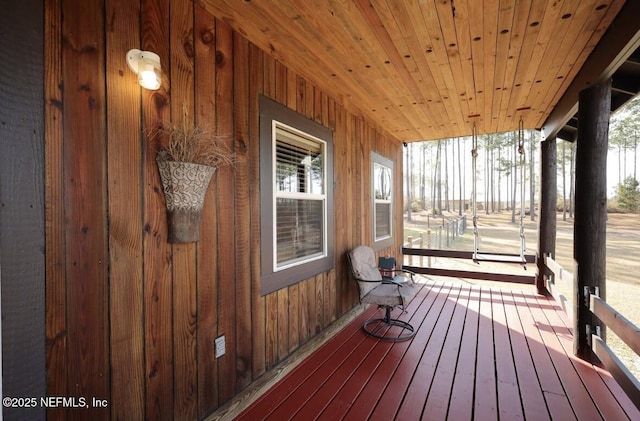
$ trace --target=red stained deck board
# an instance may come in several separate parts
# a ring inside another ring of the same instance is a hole
[[[553,365],[550,355],[543,342],[538,323],[534,318],[526,302],[524,294],[520,292],[514,292],[513,295],[518,303],[516,307],[525,333],[540,385],[551,419],[575,419],[575,415],[564,392],[564,390]]]
[[[389,383],[395,371],[409,346],[417,338],[414,338],[410,341],[395,343],[383,362],[379,366],[375,376],[372,377],[360,394],[353,402],[349,410],[346,414],[346,418],[350,419],[364,417],[368,417],[376,406]],[[428,287],[424,287],[419,295],[410,304],[421,303],[416,312],[418,315],[415,319],[423,319],[422,324],[413,326],[418,328],[420,336],[426,335],[430,328],[427,320],[425,320],[426,315],[431,313],[431,310],[435,304],[437,299],[440,295],[442,284]]]
[[[468,302],[468,308],[466,313],[465,322],[462,334],[461,345],[457,363],[455,376],[452,387],[451,398],[449,405],[447,418],[454,420],[465,420],[472,419],[474,400],[476,360],[478,327],[480,299],[480,290],[474,287],[470,292]]]
[[[521,396],[521,401],[525,419],[546,420],[550,419],[545,401],[536,372],[533,359],[529,349],[521,321],[516,308],[517,302],[510,292],[503,293],[503,302],[505,310],[506,319],[510,330],[511,350],[513,355],[518,383],[517,389]]]
[[[494,337],[498,406],[499,415],[500,419],[507,419],[512,420],[524,418],[520,393],[518,386],[518,380],[515,367],[511,336],[517,336],[518,332],[512,331],[508,324],[505,309],[505,303],[503,300],[511,300],[510,296],[503,297],[502,292],[492,288],[492,309],[493,315]]]
[[[609,372],[599,367],[594,366],[595,370],[603,381],[612,392],[615,397],[616,402],[621,406],[630,419],[635,420],[640,420],[640,411],[628,395],[622,391],[620,386]]]
[[[350,408],[352,404],[373,376],[377,376],[380,366],[387,356],[394,344],[392,342],[380,341],[371,338],[371,340],[376,342],[372,350],[367,356],[358,369],[346,382],[329,404],[325,407],[320,416],[320,419],[334,420],[339,418]],[[430,298],[433,302],[435,295],[431,290],[431,284],[427,284],[421,290],[414,300],[410,304],[407,310],[407,315],[411,311],[413,306],[419,307],[417,310],[423,309],[423,311],[415,311],[413,317],[408,321],[416,327],[423,321],[427,313],[428,305],[423,301],[431,291]],[[371,407],[375,404],[374,400]]]
[[[332,421],[341,418],[351,406],[352,402],[356,399],[366,385],[376,373],[380,365],[384,360],[394,343],[383,341],[377,341],[377,343],[358,368],[341,387],[337,390],[336,395],[326,406],[320,414],[320,419],[330,420]]]
[[[401,316],[419,329],[411,341],[395,343],[383,342],[367,336],[360,329],[364,320],[376,315],[376,309],[368,310],[320,348],[240,415],[239,419],[363,419],[426,419],[430,420],[511,419],[543,420],[554,419],[640,419],[640,414],[607,372],[568,355],[571,345],[570,330],[553,300],[530,292],[510,292],[482,287],[454,286],[437,282],[423,288]]]
[[[568,398],[571,405],[578,419],[592,419],[595,415],[599,418],[599,414],[588,391],[572,365],[571,359],[567,357],[566,353],[554,331],[554,327],[548,320],[545,314],[533,295],[525,295],[528,304],[533,316],[539,327],[540,333],[558,375],[564,388],[564,393]]]
[[[431,337],[440,315],[448,301],[447,298],[451,290],[450,286],[445,286],[439,293],[421,328],[421,332],[413,338],[405,354],[396,369],[391,379],[391,387],[387,387],[378,402],[371,416],[376,419],[393,419],[399,407],[416,370],[420,358]]]
[[[564,395],[564,390],[555,370],[547,349],[542,339],[538,324],[527,305],[522,293],[518,292],[514,292],[514,296],[519,303],[517,305],[517,311],[521,321],[534,364],[539,381],[543,392],[549,392],[558,395]]]
[[[352,355],[367,352],[364,347],[360,348],[359,345],[364,341],[370,339],[364,335],[357,334],[352,336],[340,346],[329,359],[334,360],[331,365],[325,365],[323,369],[319,369],[314,371],[300,383],[281,405],[276,408],[269,415],[275,419],[285,419],[290,415],[295,413],[305,404],[309,397],[322,388],[328,377],[332,375],[343,367],[345,361],[351,361]],[[361,357],[357,355],[353,359]]]
[[[604,419],[624,420],[625,418],[632,419],[640,419],[640,411],[636,410],[633,414],[628,414],[625,410],[619,403],[607,398],[611,392],[598,372],[594,369],[593,365],[572,356],[571,361],[577,373],[585,384],[596,406],[602,415]],[[545,314],[551,325],[554,326],[554,331],[560,343],[567,354],[571,353],[573,348],[572,335],[561,316],[557,311],[546,311]],[[550,301],[546,298],[536,297],[539,308]]]
[[[423,410],[422,416],[427,419],[446,419],[447,415],[448,405],[451,397],[452,387],[458,362],[458,356],[460,352],[468,306],[470,287],[462,288],[458,297],[454,315],[451,320],[451,324],[448,330],[443,348],[433,377],[432,386],[429,390]]]
[[[240,420],[244,419],[253,420],[253,415],[258,414],[262,417],[270,413],[279,405],[292,393],[312,374],[317,370],[322,369],[323,365],[335,354],[336,348],[329,343],[326,343],[305,360],[304,364],[301,364],[288,374],[278,383],[278,387],[273,387],[254,402],[236,419]],[[351,338],[361,338],[359,326],[368,318],[373,315],[373,309],[369,309],[360,315],[355,320],[340,331],[336,335],[330,342],[339,344],[345,342]]]
[[[457,302],[460,291],[460,287],[454,287],[450,291],[430,338],[423,350],[410,383],[406,391],[399,409],[396,415],[397,419],[418,419],[423,412],[424,405],[430,389],[434,374],[442,353],[444,343],[447,337],[447,332],[450,326],[455,326],[453,322],[453,317],[458,307]]]
[[[478,332],[478,343],[476,365],[476,377],[474,407],[474,417],[483,420],[490,420],[498,418],[497,406],[496,383],[494,360],[495,362],[494,345],[491,294],[489,289],[484,288],[481,290],[480,305],[480,314]]]

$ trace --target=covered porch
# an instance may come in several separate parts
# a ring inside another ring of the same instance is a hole
[[[412,341],[394,343],[382,341],[363,335],[360,325],[377,311],[373,306],[355,317],[305,358],[292,362],[269,381],[247,392],[209,419],[261,419],[429,419],[433,420],[458,419],[598,420],[632,420],[640,418],[640,412],[608,372],[573,355],[572,327],[560,305],[554,298],[537,294],[533,288],[512,289],[477,286],[455,280],[427,280],[423,278],[421,290],[401,317],[419,328]]]
[[[95,406],[4,407],[5,418],[53,419],[199,419],[237,416],[231,409],[260,394],[250,410],[262,416],[345,415],[404,418],[405,414],[424,414],[425,418],[557,418],[638,418],[638,411],[606,372],[572,356],[570,330],[555,301],[543,295],[553,280],[547,260],[554,253],[555,138],[571,132],[583,152],[606,152],[606,129],[575,137],[567,123],[607,120],[611,108],[603,94],[585,102],[599,107],[598,119],[575,117],[579,94],[598,85],[630,97],[638,94],[638,74],[610,79],[640,45],[640,3],[632,0],[433,1],[357,0],[293,1],[92,0],[83,2],[29,0],[8,5],[0,29],[5,38],[3,53],[0,161],[0,244],[2,359],[2,395],[12,397],[64,397],[68,403],[88,399]],[[420,328],[413,341],[393,344],[375,342],[360,332],[362,317],[357,288],[350,276],[345,253],[360,244],[375,245],[378,255],[403,255],[401,191],[404,143],[513,130],[520,126],[542,132],[542,200],[536,289],[517,292],[427,281],[404,315]],[[170,241],[168,208],[156,158],[169,140],[153,133],[166,123],[211,129],[221,144],[236,153],[235,165],[216,171],[205,200],[198,240],[181,243]],[[289,183],[298,191],[280,192],[273,162],[303,169],[302,155],[315,158],[322,149],[322,198],[311,193],[313,183]],[[324,204],[307,226],[278,242],[277,202],[293,198]],[[150,51],[161,61],[157,90],[145,89],[127,63],[128,51]],[[385,240],[378,243],[374,160],[386,167],[394,195],[386,198]],[[273,254],[321,232],[319,246],[286,267]],[[579,261],[604,262],[601,237],[586,239]],[[583,191],[595,191],[604,171],[586,162],[580,168],[593,168],[594,179],[584,176]],[[582,220],[602,218],[596,197],[586,198]],[[585,299],[594,292],[599,272],[582,273]],[[279,386],[260,388],[286,371],[291,361],[302,361]],[[588,336],[580,328],[582,352],[588,353]],[[276,149],[295,151],[289,161]]]

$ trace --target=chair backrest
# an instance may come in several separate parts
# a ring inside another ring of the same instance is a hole
[[[348,254],[353,276],[358,282],[360,294],[361,298],[367,294],[381,283],[382,277],[377,267],[376,262],[375,253],[370,247],[361,245],[356,247]]]

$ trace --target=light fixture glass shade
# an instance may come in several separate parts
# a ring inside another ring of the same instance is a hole
[[[158,55],[152,52],[146,51],[142,51],[135,49],[131,49],[127,55],[127,62],[132,71],[138,74],[138,80],[140,85],[144,88],[151,90],[156,90],[160,88],[161,84],[161,70],[160,59]]]

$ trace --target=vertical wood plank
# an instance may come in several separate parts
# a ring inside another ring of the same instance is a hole
[[[266,357],[266,368],[268,369],[274,366],[278,360],[277,348],[278,334],[278,300],[277,291],[266,296],[266,318],[267,316],[266,325],[266,349],[265,353]]]
[[[266,368],[265,352],[266,348],[266,338],[265,334],[266,328],[265,299],[260,293],[260,224],[259,161],[260,152],[259,131],[259,95],[263,89],[263,53],[255,45],[250,45],[250,66],[251,71],[249,85],[249,95],[248,99],[250,111],[249,115],[250,125],[249,164],[249,174],[251,182],[250,194],[251,210],[251,271],[252,293],[252,363],[253,377],[257,378],[265,372]]]
[[[338,274],[342,273],[339,268],[343,265],[343,247],[340,238],[339,229],[334,234],[334,268],[330,273],[328,287],[328,291],[325,295],[325,300],[328,304],[328,312],[324,313],[327,318],[327,324],[337,319],[336,300],[337,300],[336,291],[336,286],[339,278]],[[337,149],[336,110],[335,100],[327,96],[327,112],[326,116],[327,122],[327,127],[333,130],[334,152],[334,174],[331,174],[331,181],[329,188],[333,189],[334,195],[334,203],[338,203],[338,170],[339,156]],[[339,212],[338,209],[342,207],[334,205],[333,213],[334,211],[334,221],[338,221]]]
[[[267,369],[273,367],[276,363],[278,359],[278,352],[277,348],[278,336],[278,297],[277,292],[273,292],[265,297],[266,305],[266,350],[265,352]],[[267,54],[263,54],[263,94],[270,98],[275,98],[275,64],[275,60]]]
[[[289,354],[299,347],[300,339],[299,304],[299,284],[295,284],[288,287],[289,307],[289,311],[288,352]]]
[[[342,203],[345,205],[336,207],[335,221],[345,220],[346,216],[348,200],[347,189],[349,176],[346,158],[346,147],[347,143],[345,125],[344,112],[342,107],[338,104],[335,104],[335,115],[334,154],[334,162],[336,187],[334,190],[334,203]],[[346,229],[337,230],[335,238],[336,244],[336,260],[338,263],[338,267],[336,279],[336,296],[335,311],[337,315],[344,313],[343,298],[347,289],[346,285],[352,280],[347,267],[346,253],[352,245],[348,240]]]
[[[214,411],[218,404],[218,366],[215,358],[214,339],[217,335],[218,307],[217,293],[218,283],[217,269],[219,262],[216,245],[218,236],[216,203],[218,199],[216,192],[216,178],[212,178],[204,200],[201,224],[201,234],[197,249],[197,341],[198,411],[201,418]],[[196,123],[212,130],[217,126],[215,84],[216,73],[215,64],[216,57],[215,40],[215,18],[200,6],[195,6],[195,95]]]
[[[315,316],[314,323],[314,335],[319,334],[324,326],[324,287],[327,276],[327,272],[324,272],[316,275],[315,279],[316,293],[312,303],[310,304],[314,306],[314,312]]]
[[[105,60],[103,1],[94,1],[81,4],[67,3],[62,4],[63,45],[64,117],[64,173],[66,220],[66,250],[67,310],[68,359],[73,363],[68,366],[68,393],[72,396],[90,396],[110,400],[108,296],[107,279],[107,208],[105,138]],[[89,408],[88,416],[92,418],[108,416],[110,409]]]
[[[167,241],[167,226],[165,201],[156,162],[156,152],[164,140],[158,137],[147,136],[145,140],[143,176],[144,226],[143,248],[144,262],[143,270],[144,282],[145,359],[146,371],[146,419],[159,419],[173,413],[173,386],[173,372],[172,313],[173,309],[172,288],[172,262],[171,248]],[[163,18],[169,14],[169,0],[143,2],[141,16],[142,38],[141,49],[155,51],[160,56],[163,67],[163,86],[157,91],[142,90],[143,128],[148,129],[155,127],[163,121],[169,119],[169,82],[170,78],[169,41],[169,21]]]
[[[276,350],[277,352],[277,361],[283,360],[288,354],[289,324],[289,293],[288,288],[282,288],[275,293],[277,296],[277,316],[278,322]]]
[[[173,322],[174,374],[173,379],[174,397],[173,418],[192,419],[197,418],[197,376],[196,309],[196,242],[192,243],[178,243],[173,245]],[[171,52],[170,57],[171,75],[171,119],[174,124],[190,126],[194,124],[194,68],[193,57],[194,53],[193,24],[194,17],[193,2],[186,0],[172,0],[170,18],[170,38]]]
[[[296,323],[297,319],[290,310],[290,293],[296,295],[293,299],[296,303],[297,308],[297,301],[298,287],[291,287],[281,289],[277,292],[278,308],[278,332],[277,357],[280,362],[284,358],[290,353],[290,347],[289,343],[291,334],[297,331]],[[275,100],[279,103],[286,104],[288,96],[287,95],[288,82],[287,75],[287,68],[280,62],[276,60],[274,68],[275,88]]]
[[[240,391],[252,381],[251,355],[251,341],[246,339],[252,337],[251,322],[251,276],[250,219],[249,174],[248,157],[250,137],[249,130],[249,44],[245,38],[237,36],[234,39],[234,114],[235,152],[237,156],[237,162],[235,166],[235,205],[236,267],[236,295],[237,329],[236,345],[237,349],[236,364],[237,378],[236,391]]]
[[[54,396],[69,396],[66,377],[67,357],[66,283],[65,278],[66,269],[65,245],[64,184],[64,160],[63,156],[64,134],[63,130],[62,59],[62,13],[60,0],[45,0],[45,79],[44,83],[45,105],[45,223],[45,262],[46,280],[45,293],[47,380],[47,394]],[[51,408],[46,412],[49,419],[66,419],[66,408]]]
[[[303,305],[306,312],[307,328],[306,337],[310,338],[314,336],[316,320],[316,306],[315,302],[316,296],[316,277],[313,277],[304,281],[307,285],[307,301]]]
[[[107,148],[109,152],[107,158],[109,207],[109,248],[110,276],[109,286],[111,361],[112,372],[111,385],[112,392],[110,405],[113,419],[143,418],[145,409],[144,382],[143,279],[142,238],[143,228],[142,223],[141,178],[142,148],[143,142],[140,112],[132,114],[131,110],[140,110],[141,104],[140,88],[135,74],[127,69],[125,54],[129,49],[140,44],[139,37],[132,39],[121,34],[140,34],[140,3],[118,0],[108,0],[106,4],[107,14],[112,17],[111,24],[107,26],[107,116]]]
[[[219,261],[218,270],[220,283],[218,293],[219,304],[218,323],[218,335],[225,335],[226,341],[226,355],[218,359],[219,380],[219,402],[223,403],[234,395],[236,388],[236,295],[235,212],[234,208],[235,184],[233,168],[222,167],[217,172],[218,243],[218,251]],[[229,25],[217,19],[216,24],[216,62],[217,76],[216,81],[217,131],[227,146],[233,150],[233,33]]]
[[[310,299],[308,290],[309,286],[308,280],[299,282],[299,309],[298,313],[299,327],[299,339],[301,343],[306,342],[309,338],[309,326],[310,322],[308,316],[308,312],[307,310]]]

